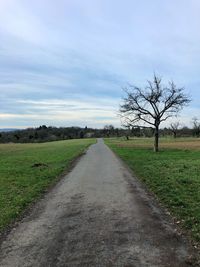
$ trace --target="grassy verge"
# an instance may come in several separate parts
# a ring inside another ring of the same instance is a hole
[[[133,169],[135,174],[146,184],[148,188],[156,194],[159,199],[177,219],[181,225],[191,233],[192,239],[200,244],[200,151],[198,148],[200,141],[196,139],[164,140],[166,139],[161,140],[161,147],[163,147],[159,153],[154,153],[152,150],[152,140],[148,139],[133,139],[129,141],[126,141],[122,139],[107,139],[106,142],[116,154],[117,154]]]
[[[39,196],[49,185],[56,181],[57,178],[64,170],[69,169],[71,162],[79,155],[91,144],[95,142],[95,139],[83,139],[79,140],[72,140],[52,142],[39,144],[1,144],[0,147],[0,230],[1,230],[12,221],[24,210],[26,206]]]

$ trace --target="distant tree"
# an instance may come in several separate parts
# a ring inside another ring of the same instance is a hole
[[[38,134],[36,130],[34,138],[37,139],[38,139]]]
[[[14,134],[14,136],[17,140],[17,142],[20,138],[18,134]]]
[[[154,129],[151,128],[153,127],[147,127],[143,129],[142,132],[144,137],[152,137],[154,134]]]
[[[123,100],[123,103],[120,108],[120,112],[122,120],[124,125],[134,126],[140,126],[141,122],[143,123],[142,127],[145,128],[147,124],[153,126],[155,139],[154,142],[154,151],[158,153],[159,137],[159,127],[162,122],[175,115],[186,105],[190,102],[190,98],[183,93],[184,88],[177,88],[174,82],[169,82],[168,86],[162,86],[162,80],[159,76],[154,75],[153,81],[148,81],[147,86],[143,89],[133,85],[131,85],[127,88],[124,89],[126,96]]]
[[[193,129],[188,128],[187,126],[183,126],[180,130],[179,128],[179,131],[181,135],[181,136],[185,136],[186,137],[187,136],[188,137],[193,135]]]
[[[41,125],[43,126],[39,126],[38,129],[39,130],[43,130],[41,129],[46,130],[47,128],[47,126],[45,125]]]
[[[180,122],[178,120],[177,122],[171,123],[170,125],[170,129],[172,132],[175,139],[177,136],[177,132],[180,126]]]
[[[104,128],[104,132],[107,136],[108,138],[114,131],[114,126],[112,125],[105,125]]]
[[[84,138],[84,132],[82,130],[80,133],[80,138]]]
[[[34,138],[34,136],[33,135],[29,135],[29,138],[30,140]]]
[[[125,135],[127,142],[129,139],[129,137],[131,132],[131,128],[128,124],[126,127],[125,125],[126,128]]]
[[[131,132],[133,136],[140,137],[141,135],[141,128],[137,126],[136,127],[132,127],[132,128]]]
[[[200,125],[199,121],[197,117],[193,117],[192,119],[193,129],[193,135],[196,135],[194,136],[199,137],[200,135]]]
[[[119,137],[119,136],[120,132],[119,134],[119,129],[117,128],[116,127],[115,132],[117,137]]]

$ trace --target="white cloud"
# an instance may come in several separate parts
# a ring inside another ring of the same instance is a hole
[[[98,125],[106,123],[120,124],[116,114],[122,93],[120,88],[128,82],[138,85],[145,84],[146,79],[150,79],[154,70],[167,80],[173,78],[178,85],[187,87],[195,102],[191,103],[198,113],[199,105],[198,100],[200,96],[199,89],[200,79],[199,75],[200,61],[200,49],[198,45],[200,41],[200,32],[199,1],[195,0],[159,1],[160,0],[146,1],[126,0],[122,2],[111,0],[94,1],[90,0],[59,1],[39,0],[32,1],[20,0],[0,0],[0,56],[1,60],[0,69],[0,88],[1,98],[0,113],[5,114],[3,121],[9,120],[10,125],[15,125],[17,119],[18,125],[44,124],[47,122],[58,125],[65,122],[81,124],[85,120],[90,121],[91,125]],[[193,113],[182,114],[182,120],[188,124]]]
[[[16,121],[20,122],[27,121],[31,121],[32,125],[36,126],[39,124],[57,125],[55,126],[64,125],[78,125],[82,126],[86,125],[96,127],[101,127],[105,124],[109,124],[113,123],[117,126],[119,126],[119,121],[117,117],[117,113],[115,109],[111,100],[107,99],[94,100],[90,98],[89,100],[79,101],[81,100],[71,100],[49,99],[45,99],[40,101],[28,100],[18,100],[17,103],[22,106],[24,111],[22,114],[6,113],[0,113],[0,123],[4,123],[8,121]],[[43,123],[39,122],[43,121]]]

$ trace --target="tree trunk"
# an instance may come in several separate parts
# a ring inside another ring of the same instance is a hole
[[[174,137],[176,140],[177,135],[176,131],[175,133],[174,131]]]
[[[154,148],[154,152],[158,152],[159,148],[158,150],[159,138],[159,128],[157,125],[155,128],[155,133]]]

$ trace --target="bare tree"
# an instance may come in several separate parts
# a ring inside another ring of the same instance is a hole
[[[177,133],[178,129],[180,126],[180,122],[178,121],[170,124],[170,128],[173,134],[174,138],[178,137],[177,136]]]
[[[104,132],[106,133],[107,137],[111,137],[110,136],[114,131],[114,126],[112,125],[105,125],[104,128]]]
[[[193,117],[192,119],[193,127],[193,134],[197,137],[199,137],[200,133],[200,125],[199,121],[197,117]]]
[[[190,98],[183,93],[184,88],[177,88],[173,81],[169,82],[168,86],[162,86],[162,80],[159,76],[154,75],[153,81],[147,81],[147,86],[143,89],[133,85],[129,85],[129,87],[124,89],[126,95],[123,99],[123,103],[120,107],[120,114],[124,125],[127,125],[135,127],[139,126],[148,127],[145,125],[151,125],[154,129],[155,140],[154,143],[154,151],[158,153],[159,131],[159,127],[162,122],[175,115],[186,105],[190,102]],[[140,125],[142,121],[143,125]]]
[[[129,125],[125,125],[126,128],[125,135],[127,142],[129,140],[129,136],[131,132],[131,127]]]

